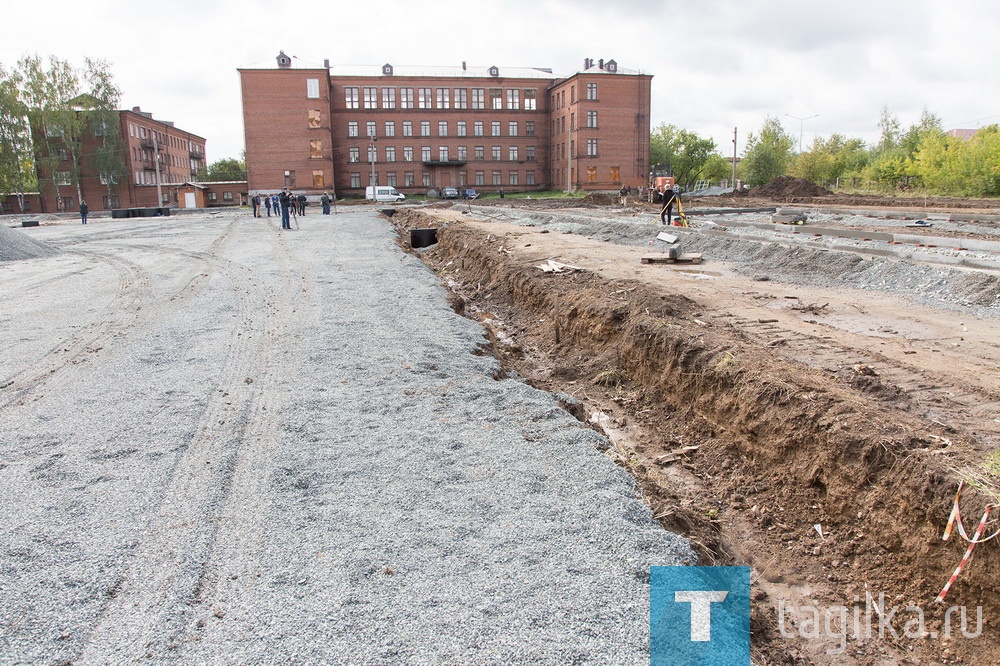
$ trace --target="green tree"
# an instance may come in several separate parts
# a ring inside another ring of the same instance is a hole
[[[677,183],[688,186],[700,178],[704,167],[711,157],[716,154],[714,140],[707,138],[703,138],[693,132],[677,128],[673,125],[662,124],[651,133],[650,142],[650,158],[653,164],[668,165]]]
[[[18,199],[20,213],[24,211],[24,193],[37,186],[34,169],[31,135],[27,117],[27,108],[22,98],[19,78],[0,67],[0,194],[6,195],[15,194]]]
[[[762,185],[781,175],[785,175],[791,162],[792,151],[795,141],[785,130],[778,119],[768,116],[764,122],[758,134],[749,133],[741,165],[742,178],[751,186]]]
[[[713,153],[703,164],[697,178],[701,180],[717,181],[725,179],[731,179],[732,175],[732,164],[730,160],[717,153]]]
[[[870,159],[870,154],[863,140],[856,138],[848,138],[836,133],[827,138],[817,137],[809,151],[796,156],[789,170],[790,175],[809,180],[821,186],[833,185],[841,178],[859,175]]]
[[[97,102],[89,109],[86,124],[95,138],[95,149],[92,157],[94,169],[99,175],[105,186],[110,201],[117,190],[119,184],[126,178],[124,154],[127,149],[121,134],[118,108],[121,101],[121,89],[115,84],[108,61],[87,59],[85,61],[85,76],[89,89],[89,96]]]
[[[199,176],[200,180],[208,182],[233,181],[242,181],[247,179],[245,160],[230,158],[225,158],[209,164],[204,174]]]

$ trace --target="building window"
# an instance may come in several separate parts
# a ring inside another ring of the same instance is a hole
[[[535,179],[535,171],[526,171],[526,185],[532,185],[532,186],[536,184]]]
[[[418,108],[423,109],[428,109],[432,108],[432,88],[418,88]]]
[[[536,89],[524,89],[524,110],[536,110]]]
[[[363,88],[364,104],[364,109],[377,109],[377,88],[373,87],[366,87]]]
[[[296,184],[296,175],[294,170],[286,170],[284,173],[284,187],[294,187]]]
[[[319,89],[319,79],[313,79],[311,78],[306,80],[307,84],[307,98],[320,98]]]
[[[491,136],[501,136],[501,125],[500,121],[491,121]]]
[[[459,177],[459,186],[464,188],[467,184],[467,171],[460,171],[458,175]]]
[[[207,197],[208,201],[213,202],[217,201],[217,196],[216,192],[208,192]]]
[[[484,161],[484,146],[474,146],[474,159],[477,161]]]
[[[356,163],[360,161],[360,155],[358,147],[349,147],[349,162]]]
[[[414,172],[404,172],[404,187],[413,187],[415,182],[414,177]]]
[[[413,146],[403,146],[403,162],[413,162]]]
[[[490,88],[490,109],[497,110],[503,110],[503,88]]]
[[[525,121],[525,135],[530,137],[535,135],[535,121]]]
[[[223,194],[223,200],[228,202],[232,202],[233,200],[233,193],[230,191],[224,191]]]
[[[345,100],[347,109],[359,109],[359,87],[345,87]]]
[[[484,171],[476,171],[474,175],[475,179],[475,186],[482,186],[485,184],[485,180]]]
[[[438,121],[438,133],[439,137],[448,137],[448,121]]]
[[[447,146],[439,147],[439,161],[444,162],[449,161],[449,149]]]
[[[431,183],[431,178],[429,172],[422,172],[422,181],[423,187],[430,187]]]
[[[457,159],[460,161],[467,161],[467,147],[463,145],[457,147]]]
[[[71,210],[75,204],[73,204],[74,200],[73,197],[60,197],[58,201],[59,206],[61,210]]]
[[[368,157],[367,160],[369,163],[373,163],[377,162],[377,148],[373,145],[369,144],[367,153]]]
[[[54,181],[57,186],[67,186],[71,184],[70,177],[70,172],[66,171],[59,172],[54,172]]]
[[[316,139],[309,141],[310,149],[310,159],[322,159],[323,155],[322,140]]]
[[[374,186],[378,185],[378,173],[368,173],[369,185]]]
[[[456,134],[459,137],[463,137],[467,136],[467,125],[466,121],[457,121],[457,125]]]
[[[598,141],[595,137],[591,139],[587,139],[587,157],[596,157],[598,154]]]
[[[526,146],[526,155],[525,157],[527,161],[535,161],[536,157],[536,152],[535,146]]]
[[[592,110],[587,112],[587,128],[598,128],[598,111]]]
[[[518,136],[518,121],[509,121],[508,126],[508,135],[512,137]]]
[[[394,146],[387,146],[385,149],[385,162],[396,162],[396,150]]]
[[[317,109],[313,110],[309,110],[308,115],[308,124],[309,128],[320,128],[322,119],[320,110]]]
[[[515,144],[509,147],[509,161],[518,161],[518,148]]]
[[[439,88],[436,90],[437,104],[437,109],[450,109],[450,89],[446,88]]]
[[[325,187],[325,178],[323,170],[314,170],[312,173],[312,184],[313,188],[322,189]]]
[[[468,100],[467,89],[463,88],[455,88],[454,93],[455,109],[468,109]]]
[[[117,195],[105,195],[102,197],[103,207],[106,209],[115,209],[120,208],[120,197]]]
[[[377,129],[376,125],[376,121],[366,121],[366,136],[370,138],[376,136]]]
[[[597,167],[590,166],[592,167],[587,167],[587,182],[597,182]]]
[[[509,110],[520,110],[520,89],[506,89],[506,108]]]
[[[586,99],[592,101],[598,99],[597,90],[597,83],[587,83],[587,95]]]
[[[508,184],[514,186],[519,185],[519,176],[518,171],[514,170],[509,171],[509,175]]]
[[[502,154],[502,150],[501,146],[492,146],[492,161],[500,161]]]
[[[382,89],[382,109],[396,109],[396,89],[393,87],[387,87]]]
[[[492,185],[497,186],[502,185],[502,172],[498,170],[494,170],[492,173]]]
[[[361,188],[361,180],[360,173],[350,173],[350,184],[351,188]]]
[[[474,122],[474,136],[483,136],[484,130],[484,122],[478,120]]]
[[[621,182],[620,175],[620,167],[616,166],[612,166],[614,167],[610,167],[610,180],[616,183]]]
[[[427,162],[431,160],[431,147],[427,146],[423,146],[421,149],[421,161]]]
[[[387,185],[391,187],[396,187],[397,183],[396,172],[388,172],[386,176],[387,181]]]
[[[414,92],[413,88],[400,88],[400,109],[410,109],[414,108]]]
[[[402,135],[405,137],[413,136],[413,132],[412,121],[402,121]]]
[[[385,121],[385,137],[395,137],[395,121]]]
[[[420,136],[431,136],[430,129],[430,121],[420,121]]]
[[[485,108],[485,89],[481,88],[472,88],[472,109],[477,110],[481,110]]]

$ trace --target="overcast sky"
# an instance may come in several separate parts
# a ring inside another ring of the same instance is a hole
[[[207,139],[208,161],[239,156],[244,144],[238,67],[272,61],[280,49],[305,61],[360,65],[454,65],[547,67],[564,76],[581,69],[584,58],[615,59],[620,67],[652,74],[652,126],[668,123],[714,139],[721,154],[731,155],[733,127],[739,127],[739,153],[744,152],[746,132],[757,132],[768,115],[778,118],[796,139],[801,129],[806,150],[815,137],[836,133],[877,141],[880,111],[886,106],[906,127],[917,122],[924,107],[941,118],[947,129],[983,126],[1000,121],[1000,12],[987,0],[882,0],[827,2],[768,0],[719,0],[639,2],[634,0],[507,0],[503,2],[382,0],[370,3],[290,2],[179,0],[154,6],[143,2],[10,2],[4,10],[4,36],[0,43],[0,65],[9,70],[23,54],[56,55],[82,67],[84,56],[108,60],[123,94],[123,108],[137,107]]]

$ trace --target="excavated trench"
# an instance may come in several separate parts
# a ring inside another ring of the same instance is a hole
[[[904,635],[902,623],[913,614],[898,617],[900,637],[852,642],[850,662],[841,654],[825,663],[876,663],[881,659],[921,655],[935,663],[995,661],[1000,651],[1000,553],[993,542],[979,547],[972,564],[950,591],[947,605],[982,606],[983,634],[975,639],[932,640],[941,629],[946,605],[931,603],[960,560],[967,543],[941,540],[958,483],[955,470],[976,460],[958,434],[943,442],[921,418],[886,406],[837,379],[779,358],[759,343],[703,313],[701,306],[682,295],[627,281],[611,281],[588,271],[549,275],[509,254],[498,239],[461,222],[442,226],[441,221],[416,211],[401,211],[391,218],[407,247],[410,228],[437,227],[437,244],[418,252],[451,289],[455,309],[482,322],[504,364],[540,388],[569,395],[566,406],[581,416],[600,410],[615,441],[611,453],[634,474],[648,502],[665,527],[689,537],[707,564],[748,564],[754,569],[754,643],[757,660],[772,663],[822,663],[825,650],[808,648],[802,634],[778,629],[776,614],[782,590],[793,589],[816,604],[862,605],[867,593],[922,608],[922,637]],[[962,510],[968,524],[981,515],[990,498],[973,490],[963,497]]]

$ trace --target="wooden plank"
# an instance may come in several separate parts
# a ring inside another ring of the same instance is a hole
[[[651,256],[641,257],[641,263],[648,264],[664,264],[683,263],[700,264],[703,256],[699,253],[689,253],[683,254],[676,258],[672,258],[667,256]]]

